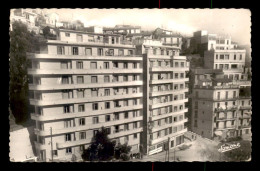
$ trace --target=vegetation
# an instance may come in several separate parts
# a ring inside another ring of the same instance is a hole
[[[12,26],[13,30],[10,33],[10,64],[9,62],[10,68],[10,75],[9,92],[9,96],[10,108],[13,115],[14,115],[16,124],[21,124],[26,122],[28,118],[29,109],[28,90],[28,78],[27,73],[28,61],[26,57],[26,53],[35,51],[37,44],[37,40],[34,32],[29,32],[26,25],[20,22],[15,21]]]
[[[245,161],[250,159],[251,157],[251,150],[252,152],[251,146],[251,142],[249,141],[239,141],[240,145],[240,147],[236,149],[231,150],[224,153],[224,157],[225,161],[237,161],[237,162],[241,161]]]
[[[90,146],[85,150],[84,151],[82,155],[82,159],[85,161],[107,161],[111,160],[115,157],[117,159],[121,159],[125,161],[129,160],[128,152],[129,153],[131,149],[132,148],[125,144],[121,145],[121,144],[116,145],[116,141],[112,141],[108,138],[108,134],[105,128],[103,126],[100,131],[99,130],[93,138]]]

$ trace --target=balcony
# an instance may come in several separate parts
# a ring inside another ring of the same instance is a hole
[[[230,111],[234,111],[238,109],[238,106],[232,106],[224,108],[221,107],[215,108],[215,112],[223,112]]]
[[[239,109],[242,110],[251,110],[252,108],[251,104],[250,106],[240,106]]]
[[[171,116],[173,116],[188,112],[188,108],[185,108],[185,109],[173,112],[163,114],[151,116],[149,117],[149,121],[152,121],[164,118]]]
[[[165,67],[157,66],[153,66],[149,68],[149,71],[152,72],[156,72],[171,71],[188,71],[189,69],[189,67],[177,67],[163,66]]]
[[[238,126],[238,129],[246,129],[251,128],[251,124],[247,124],[249,125],[244,125]]]
[[[102,127],[102,126],[106,127],[111,126],[122,124],[129,123],[137,121],[141,121],[143,117],[141,116],[137,116],[139,117],[129,118],[130,119],[113,120],[105,122],[101,122],[94,124],[88,124],[83,126],[67,127],[69,128],[57,129],[58,130],[53,129],[52,134],[53,135],[65,134],[66,133],[82,131],[90,129],[97,129]],[[50,131],[48,130],[41,131],[37,130],[37,135],[46,136],[50,136]]]
[[[158,91],[150,92],[149,94],[150,98],[152,96],[157,96],[171,94],[181,93],[188,92],[188,88],[184,88],[186,89],[173,90],[175,89],[170,90],[166,89],[167,90]]]
[[[133,129],[129,130],[127,130],[121,129],[123,130],[114,131],[113,134],[109,134],[108,137],[111,139],[120,137],[125,136],[131,134],[138,133],[143,131],[143,128],[141,127]]]
[[[43,121],[47,121],[63,119],[75,118],[76,117],[94,116],[102,114],[112,113],[125,111],[134,110],[142,109],[143,107],[143,105],[135,105],[131,106],[122,107],[107,109],[91,111],[86,112],[68,113],[55,114],[47,116],[36,114],[31,114],[31,118],[34,120]]]
[[[143,94],[141,93],[132,93],[130,94],[125,94],[110,96],[100,96],[94,97],[76,98],[65,99],[55,100],[40,100],[30,99],[30,104],[33,105],[41,106],[52,105],[71,104],[80,103],[86,103],[100,101],[106,101],[113,100],[124,99],[133,98],[142,97]]]
[[[47,143],[43,144],[39,143],[36,141],[34,141],[35,148],[38,150],[40,150],[49,149],[51,145],[49,142],[49,144]]]
[[[216,86],[206,86],[198,85],[194,85],[194,88],[197,89],[209,89],[213,90],[224,89],[237,89],[240,87],[237,85],[230,85]]]
[[[95,88],[112,87],[121,87],[143,85],[143,81],[128,81],[126,82],[116,82],[102,83],[98,83],[80,84],[64,84],[46,85],[41,85],[29,84],[29,89],[32,90],[55,90],[72,89],[90,88]]]
[[[105,60],[112,61],[110,60],[121,61],[141,61],[143,60],[142,55],[123,55],[105,56],[98,56],[93,55],[89,56],[85,55],[64,55],[52,54],[48,54],[48,52],[37,52],[35,53],[27,53],[27,58],[32,59],[64,59],[85,60]]]
[[[188,99],[183,99],[181,100],[176,100],[165,102],[158,103],[149,105],[149,107],[150,109],[162,107],[166,106],[179,104],[183,103],[188,102]]]
[[[57,149],[62,149],[70,147],[82,145],[91,143],[91,138],[86,139],[72,141],[69,141],[61,143],[56,143]]]
[[[219,130],[220,131],[228,129],[236,129],[236,126],[234,125],[232,125],[230,126],[218,127],[214,128],[216,132],[216,130]]]
[[[102,69],[28,69],[28,74],[31,75],[65,75],[82,74],[108,74],[110,73],[117,74],[136,73],[142,73],[142,69],[123,69],[125,68],[120,69],[118,68],[104,69],[100,68]]]
[[[178,136],[184,134],[186,131],[187,133],[187,128],[184,128],[184,129],[175,133],[169,134],[166,136],[152,140],[152,138],[149,143],[150,143],[150,146],[158,143],[163,141],[167,141],[168,139],[168,137]]]
[[[225,121],[232,120],[236,120],[236,117],[228,118],[230,117],[216,117],[216,121]]]
[[[188,122],[188,118],[185,118],[181,120],[176,122],[168,123],[165,124],[160,126],[155,126],[157,127],[151,126],[149,129],[149,131],[150,133],[160,131],[158,130],[162,130],[168,128],[170,126],[174,126],[172,125],[176,126],[182,124],[186,122]]]

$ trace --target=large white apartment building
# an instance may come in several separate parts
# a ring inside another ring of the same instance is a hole
[[[57,40],[49,40],[41,44],[39,52],[27,55],[31,62],[31,67],[27,70],[31,80],[29,85],[30,95],[30,104],[34,106],[35,110],[31,115],[32,119],[36,121],[35,133],[37,137],[35,144],[38,157],[45,162],[52,159],[69,160],[74,156],[80,158],[83,151],[90,143],[97,130],[104,126],[108,133],[109,138],[113,139],[122,144],[127,143],[132,147],[131,153],[138,153],[142,143],[145,153],[149,154],[163,150],[161,146],[166,146],[169,137],[172,148],[183,143],[183,135],[187,130],[184,126],[186,120],[184,113],[188,111],[185,107],[187,87],[185,83],[188,79],[185,72],[190,68],[185,56],[178,56],[180,48],[172,46],[163,46],[159,41],[155,45],[145,42],[137,46],[125,43],[120,34],[87,32],[59,29]]]

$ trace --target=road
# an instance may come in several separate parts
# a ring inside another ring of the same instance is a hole
[[[172,149],[170,151],[170,161],[174,161],[174,154],[175,156],[175,161],[185,161],[191,162],[194,161],[215,161],[219,160],[219,154],[216,149],[216,143],[211,142],[207,140],[202,139],[198,139],[194,141],[191,142],[189,141],[184,142],[188,145],[191,144],[191,145],[192,146],[187,149],[183,150],[179,150],[178,146],[175,151],[174,153],[174,149]],[[166,158],[166,151],[149,156],[144,156],[144,158],[142,159],[134,159],[131,161],[161,161],[163,162],[168,161],[168,155]]]

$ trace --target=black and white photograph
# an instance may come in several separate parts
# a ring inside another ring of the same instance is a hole
[[[247,9],[155,9],[131,9],[49,8],[14,8],[10,11],[9,92],[9,123],[10,127],[9,138],[9,162],[171,162],[251,162],[252,144],[251,118],[252,114],[251,81],[251,11]]]

